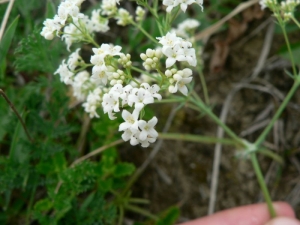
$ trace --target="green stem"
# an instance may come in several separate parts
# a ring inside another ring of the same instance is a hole
[[[158,217],[152,214],[148,211],[143,209],[136,206],[135,206],[128,204],[127,206],[126,204],[124,208],[130,211],[143,215],[156,221],[159,219]]]
[[[155,103],[173,103],[184,102],[187,100],[182,98],[177,98],[175,99],[169,99],[155,100]]]
[[[254,153],[251,153],[251,159],[252,165],[253,167],[258,181],[268,207],[271,218],[272,218],[276,217],[276,213],[273,206],[271,198],[265,183],[264,178],[261,171],[256,155],[255,151]]]
[[[159,80],[157,76],[153,76],[152,74],[147,71],[145,71],[141,69],[137,68],[139,67],[132,66],[129,68],[139,73],[144,74],[154,79],[155,80],[159,81],[160,79]]]
[[[282,157],[272,151],[268,149],[258,149],[258,153],[262,153],[261,154],[271,158],[272,159],[282,165],[284,165],[284,161]]]
[[[292,97],[299,86],[300,84],[300,77],[297,77],[293,85],[293,86],[278,109],[268,125],[254,143],[257,147],[261,145],[261,144],[265,139],[271,129],[275,123],[282,113],[286,106],[289,102],[291,98]]]
[[[88,42],[92,44],[98,48],[100,47],[90,35],[87,31],[84,31],[78,26],[74,23],[72,22],[73,25],[81,32],[85,39],[84,41]]]
[[[131,21],[132,25],[133,25],[137,28],[146,36],[152,41],[156,44],[158,44],[158,41],[154,38],[145,30],[144,29],[143,27],[133,21]]]
[[[168,25],[171,27],[172,24],[179,14],[180,8],[181,7],[177,6],[175,13],[172,13],[173,16],[172,17],[170,20],[169,22],[168,20]]]
[[[204,112],[213,120],[221,127],[224,129],[224,130],[228,135],[229,136],[238,143],[244,146],[245,144],[234,132],[219,119],[202,101],[196,100],[191,98],[190,100]]]
[[[292,52],[288,37],[286,31],[284,24],[284,22],[280,20],[279,19],[279,23],[283,32],[283,33],[287,46],[290,57],[290,58],[292,65],[293,73],[295,77],[297,73],[295,64],[293,54],[292,56]]]
[[[119,216],[118,225],[122,225],[123,220],[124,216],[124,209],[121,205],[119,208],[119,211],[120,215]]]
[[[158,139],[178,140],[188,141],[197,142],[210,144],[221,143],[227,145],[231,145],[236,146],[237,143],[235,141],[228,139],[222,138],[218,138],[206,136],[194,135],[185,134],[167,133],[159,133]]]
[[[36,189],[36,182],[34,182],[34,189],[33,187],[32,192],[30,197],[29,204],[27,210],[26,221],[26,225],[28,225],[32,222],[30,222],[30,218],[32,210],[32,208],[34,200]]]
[[[296,25],[300,28],[300,24],[297,19],[293,16],[289,17],[294,21]]]
[[[149,204],[150,202],[150,201],[146,199],[135,198],[131,198],[127,201],[130,203],[141,204]]]
[[[204,75],[201,69],[199,69],[199,75],[201,84],[203,91],[205,103],[208,105],[210,105],[210,102],[208,92],[206,83]]]

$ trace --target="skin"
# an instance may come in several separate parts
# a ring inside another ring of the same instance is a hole
[[[300,221],[295,218],[295,214],[291,206],[286,203],[282,202],[275,202],[274,206],[277,216],[276,218],[272,219],[270,217],[266,204],[255,204],[231,209],[219,212],[213,215],[205,217],[184,223],[179,225],[300,225]]]

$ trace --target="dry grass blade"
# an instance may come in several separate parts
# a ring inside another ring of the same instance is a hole
[[[120,139],[107,145],[101,147],[95,150],[84,156],[79,158],[72,163],[70,167],[74,167],[77,164],[100,153],[109,148],[115,146],[124,142],[122,139]]]
[[[0,0],[0,4],[2,4],[10,1],[11,0]]]
[[[6,25],[11,11],[15,0],[10,0],[4,16],[0,29],[0,42],[2,38],[2,36],[3,36]],[[4,3],[5,2],[0,2],[0,3]]]
[[[197,40],[203,39],[207,39],[214,33],[226,22],[233,17],[249,7],[259,2],[259,0],[251,0],[244,3],[239,4],[233,11],[222,19],[220,21],[204,30],[196,35],[195,38]]]

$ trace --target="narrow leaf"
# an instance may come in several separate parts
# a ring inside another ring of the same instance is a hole
[[[14,20],[9,26],[4,34],[2,39],[0,43],[0,64],[1,66],[3,62],[6,57],[6,55],[11,44],[18,22],[19,16],[17,16]]]

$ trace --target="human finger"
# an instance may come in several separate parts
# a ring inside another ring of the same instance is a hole
[[[265,224],[266,225],[300,225],[300,221],[294,218],[284,217],[277,217],[279,218],[275,218]]]
[[[267,223],[271,219],[268,210],[267,205],[263,203],[264,204],[255,204],[236,208],[222,211],[210,216],[205,217],[181,224],[182,225],[233,225],[231,224],[240,225],[261,225]],[[294,212],[291,206],[284,202],[275,202],[273,205],[275,209],[277,216],[281,216],[294,218],[295,216]]]

